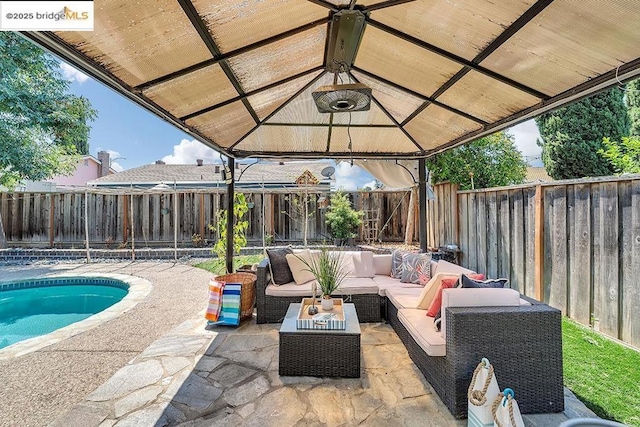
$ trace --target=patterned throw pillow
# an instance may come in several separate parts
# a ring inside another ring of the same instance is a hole
[[[294,281],[294,279],[285,255],[293,253],[292,249],[287,247],[288,248],[268,249],[267,253],[269,260],[271,276],[272,280],[275,285],[280,285],[292,282]]]
[[[402,260],[404,254],[410,252],[397,249],[392,252],[392,255],[391,278],[400,279],[402,278],[403,264],[403,258]]]
[[[401,283],[409,283],[425,285],[428,283],[431,277],[430,272],[431,254],[417,253],[419,254],[405,253],[402,257],[402,268]]]
[[[506,278],[502,279],[498,279],[482,280],[485,278],[483,277],[479,279],[470,274],[469,276],[462,274],[460,280],[460,288],[504,288],[508,281]]]

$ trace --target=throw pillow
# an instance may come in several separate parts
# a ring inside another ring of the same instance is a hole
[[[411,253],[405,253],[402,257],[403,263],[401,279],[401,283],[409,283],[425,285],[430,279],[430,270],[431,254],[427,254],[419,253],[415,254]]]
[[[293,253],[292,249],[287,247],[288,248],[268,249],[267,252],[269,262],[271,277],[274,285],[282,285],[294,281],[293,276],[285,256]]]
[[[402,258],[403,254],[410,252],[405,251],[397,249],[392,252],[391,278],[402,279],[402,268],[403,270]]]
[[[427,311],[440,285],[442,279],[446,277],[451,278],[457,279],[459,277],[455,275],[447,275],[443,273],[437,273],[430,279],[428,283],[424,286],[418,299],[417,308]]]
[[[427,316],[436,317],[437,313],[440,311],[442,303],[442,290],[444,289],[457,287],[459,283],[459,276],[444,276],[436,292],[427,312]],[[469,275],[478,280],[484,280],[484,275],[480,274]],[[443,274],[442,272],[437,274]]]
[[[354,254],[352,258],[354,266],[355,273],[355,277],[362,278],[372,278],[375,274],[374,262],[373,253],[368,251],[362,251]]]
[[[373,260],[375,272],[375,275],[391,276],[392,254],[373,254]]]
[[[497,279],[483,280],[484,276],[479,279],[474,275],[469,275],[469,276],[462,274],[460,280],[460,286],[458,287],[465,288],[504,288],[507,283],[508,283],[508,279]]]
[[[311,264],[311,255],[308,250],[293,254],[287,254],[286,259],[289,265],[293,278],[297,285],[300,285],[311,281],[315,279],[314,274],[309,270],[309,266],[306,264]]]

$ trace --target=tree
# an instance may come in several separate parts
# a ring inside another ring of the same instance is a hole
[[[362,224],[363,211],[356,211],[351,205],[348,195],[341,191],[339,191],[330,195],[330,205],[325,216],[325,221],[329,228],[334,239],[341,240],[343,245],[345,240],[356,237],[356,228]]]
[[[628,136],[629,126],[629,118],[623,97],[623,92],[618,87],[613,88],[554,111],[535,118],[542,140],[537,142],[542,148],[542,158],[547,172],[553,179],[566,179],[610,175],[616,171],[611,164],[597,152],[604,147],[602,141],[605,136],[615,141],[620,141],[622,137]]]
[[[472,179],[474,188],[484,188],[509,185],[522,183],[526,175],[526,163],[522,157],[521,153],[517,150],[513,136],[504,132],[498,132],[465,145],[452,149],[428,159],[426,163],[431,175],[432,182],[436,183],[446,181],[458,184],[461,189],[466,190],[472,189]]]
[[[627,84],[626,87],[625,92],[630,123],[630,135],[635,136],[640,136],[640,79],[636,79]]]
[[[640,137],[623,137],[620,143],[612,141],[608,138],[603,138],[603,144],[604,148],[599,150],[599,154],[609,161],[610,163],[618,173],[640,173]]]
[[[95,119],[96,111],[92,109],[88,100],[68,93],[70,83],[60,75],[58,62],[35,45],[13,32],[0,32],[0,184],[11,188],[24,179],[42,180],[58,174],[71,172],[78,160],[77,153],[88,153],[89,122]]]

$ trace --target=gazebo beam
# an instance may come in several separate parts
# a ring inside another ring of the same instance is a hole
[[[234,186],[235,164],[235,159],[231,157],[228,158],[229,175],[225,177],[227,184],[227,227],[225,264],[227,273],[233,273],[234,240],[233,237],[234,213]]]
[[[426,174],[426,161],[423,157],[418,160],[419,184],[419,194],[418,198],[419,202],[419,234],[420,248],[422,252],[427,252],[427,234],[426,230],[427,224],[427,207]]]

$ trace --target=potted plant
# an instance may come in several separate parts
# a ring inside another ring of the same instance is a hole
[[[314,276],[322,294],[321,305],[324,311],[333,309],[333,302],[331,294],[337,290],[348,275],[342,265],[343,258],[340,252],[330,254],[326,249],[322,249],[319,255],[308,260],[298,257],[306,266],[308,271],[310,271]]]
[[[330,205],[326,214],[326,223],[329,227],[331,233],[334,238],[334,245],[341,246],[353,242],[352,239],[356,237],[356,230],[362,223],[363,212],[354,210],[348,197],[345,193],[339,191],[330,196]]]

